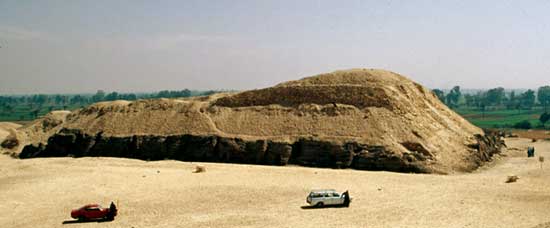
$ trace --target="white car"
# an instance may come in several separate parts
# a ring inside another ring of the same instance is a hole
[[[348,207],[350,202],[351,202],[351,198],[348,191],[346,191],[340,194],[333,189],[321,189],[319,190],[312,190],[308,196],[307,195],[306,201],[309,205],[318,207],[329,206],[339,205]]]

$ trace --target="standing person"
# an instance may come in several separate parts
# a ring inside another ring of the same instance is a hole
[[[115,202],[111,202],[109,209],[109,214],[107,219],[110,220],[114,220],[114,218],[117,214],[117,209],[115,204],[113,203]]]
[[[527,153],[528,157],[534,157],[535,152],[535,148],[530,146],[529,148],[528,146],[528,150]]]
[[[346,207],[349,207],[350,202],[349,191],[347,190],[343,193],[344,199],[343,205]]]

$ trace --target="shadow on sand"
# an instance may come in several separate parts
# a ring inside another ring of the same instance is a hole
[[[95,222],[97,223],[110,222],[114,220],[104,219],[95,219],[93,220],[66,220],[62,222],[63,225],[67,224],[71,224],[86,223],[91,223]]]
[[[301,209],[305,210],[314,209],[332,208],[346,208],[350,206],[338,205],[331,205],[319,207],[320,206],[312,206],[309,205],[305,206],[301,206]]]

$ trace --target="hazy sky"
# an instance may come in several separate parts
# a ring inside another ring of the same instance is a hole
[[[550,83],[550,1],[412,1],[301,1],[263,0],[193,1],[45,1],[0,0],[0,94],[13,93],[61,93],[94,92],[99,89],[110,91],[156,91],[164,89],[249,89],[266,87],[284,81],[335,70],[361,67],[387,69],[406,75],[430,88],[447,88],[457,85],[467,88],[484,88],[501,86],[509,88],[533,88]]]

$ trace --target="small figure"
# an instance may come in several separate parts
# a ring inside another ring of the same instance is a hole
[[[115,206],[114,202],[111,202],[109,209],[109,211],[107,217],[108,220],[114,220],[114,218],[117,214],[118,211],[116,205]]]
[[[535,155],[535,148],[533,147],[528,147],[527,153],[528,157],[534,157]]]
[[[347,190],[343,193],[344,199],[343,206],[348,207],[349,207],[350,203],[349,191]]]

